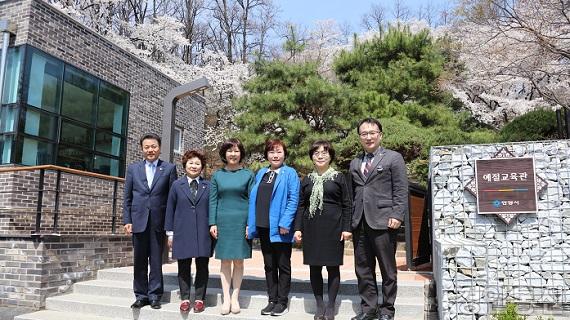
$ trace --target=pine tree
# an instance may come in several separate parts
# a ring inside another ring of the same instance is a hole
[[[433,40],[427,30],[413,34],[406,28],[391,26],[384,35],[365,42],[355,44],[354,50],[342,52],[334,64],[336,73],[341,82],[357,93],[355,97],[357,104],[363,106],[363,114],[381,119],[384,129],[383,146],[401,152],[408,164],[410,177],[423,184],[427,176],[428,153],[431,146],[440,145],[490,142],[496,139],[494,132],[477,123],[467,112],[461,110],[461,104],[449,94],[440,90],[438,86],[440,77],[445,76],[445,65],[450,59],[441,48],[440,44]]]
[[[408,164],[410,177],[423,184],[427,177],[427,163],[429,148],[434,145],[490,142],[496,140],[494,131],[482,127],[467,112],[461,111],[461,104],[450,95],[438,89],[438,81],[444,74],[447,57],[426,31],[414,34],[405,29],[390,28],[382,37],[358,44],[352,50],[341,53],[334,64],[338,81],[334,82],[326,79],[319,74],[317,66],[311,63],[259,62],[255,65],[255,75],[244,87],[246,94],[237,101],[236,106],[240,114],[235,121],[241,130],[239,135],[250,152],[262,152],[264,141],[270,137],[278,137],[284,140],[290,151],[287,161],[302,173],[308,173],[313,167],[307,153],[311,142],[322,138],[332,141],[337,153],[336,166],[342,170],[347,170],[350,160],[359,154],[361,149],[355,128],[360,119],[367,117],[380,118],[384,128],[384,146],[402,153]]]
[[[241,114],[236,118],[236,122],[241,129],[239,136],[250,152],[263,152],[264,141],[270,137],[283,139],[289,150],[287,163],[294,165],[296,169],[305,174],[311,171],[313,166],[308,156],[308,149],[311,143],[319,139],[327,139],[333,142],[337,153],[337,163],[339,168],[344,168],[353,156],[358,146],[353,133],[351,143],[346,142],[353,130],[352,120],[355,114],[361,114],[351,106],[351,93],[346,88],[326,80],[318,74],[316,65],[311,63],[295,64],[273,61],[273,62],[256,62],[255,69],[256,76],[245,84],[246,95],[237,100],[236,107]]]

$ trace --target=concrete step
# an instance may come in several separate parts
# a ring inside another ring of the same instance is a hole
[[[286,320],[291,319],[306,320],[313,319],[313,315],[302,314],[291,312],[279,318],[250,314],[244,310],[240,314],[236,315],[231,314],[224,316],[217,314],[210,314],[205,312],[201,314],[197,314],[189,313],[188,315],[176,314],[169,312],[168,319],[183,319],[181,320],[194,319],[210,320],[219,319],[245,319],[264,320],[281,319]],[[45,310],[18,316],[13,320],[112,320],[123,319],[116,317],[108,317],[92,316],[74,312],[64,311]],[[405,316],[397,314],[397,320],[421,320],[417,315],[413,316]],[[430,320],[438,320],[437,314],[434,314],[425,319]],[[142,317],[137,318],[135,313],[129,318],[124,319],[143,319]],[[556,318],[552,320],[568,320],[569,318]],[[345,319],[344,317],[337,315],[337,319]],[[345,318],[348,319],[353,316]]]
[[[113,317],[105,317],[91,316],[73,312],[63,312],[57,311],[46,310],[19,316],[14,320],[116,320],[121,318]],[[181,319],[185,320],[190,319],[201,319],[205,320],[222,319],[257,319],[261,320],[284,319],[291,319],[306,320],[312,319],[313,315],[302,315],[291,312],[279,318],[272,317],[268,316],[248,315],[244,312],[245,318],[232,315],[223,316],[215,314],[193,314],[183,315],[179,314],[168,319]],[[418,316],[410,317],[406,317],[397,315],[397,320],[422,320],[416,317]],[[438,320],[436,316],[428,318],[428,320]],[[134,315],[127,319],[136,319]],[[337,316],[336,318],[340,320],[345,318]],[[557,318],[554,320],[563,320]]]
[[[398,298],[412,297],[421,298],[425,297],[424,282],[416,281],[398,281]],[[123,268],[119,268],[99,270],[97,278],[99,280],[120,281],[132,283],[132,267],[127,267]],[[265,292],[266,288],[265,278],[250,276],[244,276],[241,288],[244,290],[258,291]],[[309,280],[297,279],[293,277],[291,285],[291,292],[302,293],[312,293],[311,285]],[[342,295],[358,295],[357,280],[342,280],[342,274],[339,292]],[[163,279],[165,286],[173,286],[178,287],[177,273],[163,273]],[[218,274],[210,274],[210,278],[208,284],[208,288],[221,288],[221,282]],[[327,280],[324,278],[325,290]],[[380,280],[378,286],[382,285]]]
[[[179,313],[179,303],[164,303],[159,311],[146,307],[139,310],[132,310],[130,306],[132,299],[112,297],[87,295],[76,293],[49,298],[46,302],[47,311],[51,311],[50,315],[56,311],[64,313],[71,311],[78,314],[98,317],[120,319],[134,319],[143,320],[150,319],[155,320],[187,318]],[[191,319],[219,319],[223,318],[242,319],[268,319],[267,315],[262,317],[259,312],[266,302],[266,296],[260,295],[254,295],[244,292],[240,301],[242,311],[236,315],[223,316],[219,314],[220,304],[213,306],[207,300],[207,309],[201,314],[191,314]],[[305,297],[298,297],[293,294],[290,305],[290,312],[279,318],[297,320],[312,319],[314,311],[314,301]],[[403,301],[399,301],[396,311],[399,319],[423,319],[423,304],[407,304]],[[358,302],[344,296],[338,303],[339,311],[337,316],[339,319],[350,318],[358,309]],[[219,293],[214,300],[220,301]],[[28,318],[22,317],[17,320],[27,320]],[[29,319],[44,319],[35,317]],[[88,319],[81,317],[75,319]],[[92,320],[100,320],[96,318]]]
[[[131,287],[129,283],[121,281],[97,280],[74,284],[74,294],[122,298],[133,296]],[[416,297],[401,297],[396,300],[396,307],[399,314],[408,314],[412,315],[423,314],[424,306],[424,299]],[[259,310],[263,308],[267,302],[267,296],[264,292],[256,291],[242,290],[240,296],[240,305],[249,309],[253,308]],[[309,313],[314,313],[316,309],[313,295],[305,293],[295,293],[291,293],[290,308],[293,310],[303,310]],[[337,300],[337,310],[338,314],[353,315],[360,306],[360,300],[358,296],[350,295],[352,296],[340,295]],[[206,305],[214,307],[222,305],[222,297],[221,290],[217,288],[209,288],[207,294],[206,301]],[[162,300],[165,303],[180,304],[178,288],[170,287],[166,287]]]
[[[72,312],[67,311],[63,312],[51,310],[45,310],[36,312],[25,314],[14,317],[14,320],[108,320],[115,319],[117,318],[107,317],[93,316],[91,315]]]

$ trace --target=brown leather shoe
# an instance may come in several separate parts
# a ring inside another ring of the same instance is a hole
[[[180,311],[184,313],[188,313],[190,309],[190,302],[187,300],[183,301],[180,305]]]
[[[194,303],[194,313],[199,313],[204,311],[205,307],[205,305],[203,301],[201,300],[196,300]]]

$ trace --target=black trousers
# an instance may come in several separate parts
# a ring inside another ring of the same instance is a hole
[[[194,286],[195,288],[195,299],[205,301],[207,285],[209,276],[209,271],[208,267],[209,261],[209,257],[195,257],[196,271]],[[178,264],[178,279],[180,290],[180,296],[181,300],[189,300],[190,296],[190,290],[192,282],[191,277],[191,270],[192,258],[188,258],[186,259],[181,259],[177,260]]]
[[[151,230],[151,222],[149,221],[144,232],[132,234],[133,244],[134,274],[133,287],[135,295],[138,300],[150,299],[151,300],[160,300],[163,294],[162,256],[165,240],[165,233]]]
[[[290,292],[291,280],[291,265],[292,243],[275,242],[271,243],[269,236],[269,228],[257,228],[258,233],[260,240],[261,248],[264,261],[264,265],[269,301],[286,305],[288,302],[288,296]]]
[[[395,311],[394,304],[397,293],[397,271],[395,254],[396,252],[396,242],[397,230],[390,229],[386,230],[375,230],[370,228],[363,218],[361,224],[354,232],[354,244],[355,272],[357,276],[359,293],[361,297],[361,302],[362,312],[367,313],[375,313],[377,309],[380,314],[394,315]],[[382,278],[382,286],[381,291],[383,304],[378,305],[378,290],[375,269],[377,260],[379,264]]]

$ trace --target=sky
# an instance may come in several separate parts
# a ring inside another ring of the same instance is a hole
[[[281,10],[280,17],[282,21],[288,21],[308,27],[311,27],[314,21],[331,19],[341,23],[349,23],[354,31],[362,31],[361,20],[362,16],[370,10],[372,4],[379,4],[387,9],[388,14],[391,16],[394,0],[384,0],[386,1],[372,0],[274,0]],[[424,6],[430,3],[437,8],[452,8],[453,0],[403,0],[402,3],[410,10],[412,15],[416,15],[420,6]]]

